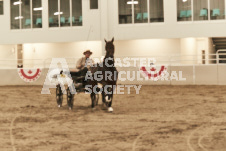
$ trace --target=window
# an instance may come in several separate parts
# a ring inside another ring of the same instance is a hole
[[[22,29],[24,29],[31,28],[31,17],[30,6],[31,8],[30,4],[30,0],[21,0],[21,16],[23,16],[23,18],[21,18],[22,25]]]
[[[195,21],[202,20],[208,20],[208,0],[196,0],[194,1],[193,2],[193,7],[194,15],[194,19]]]
[[[191,0],[177,0],[177,21],[191,21],[192,17],[191,2]]]
[[[11,5],[11,29],[23,29],[38,28],[42,28],[42,11],[41,0],[11,0],[10,7]]]
[[[216,20],[225,19],[225,0],[177,0],[177,20],[180,21],[188,21],[195,20],[193,21],[211,20]]]
[[[49,27],[64,27],[77,26],[81,26],[83,21],[82,16],[82,0],[49,0]]]
[[[40,0],[33,0],[32,3],[32,20],[33,28],[42,28],[42,9],[43,11],[42,5],[42,1]]]
[[[129,4],[129,0],[119,0],[118,2],[119,18],[119,24],[125,24],[132,23],[132,6],[133,5]]]
[[[225,19],[223,18],[225,18],[225,0],[210,0],[210,14],[211,20]]]
[[[70,1],[68,0],[60,0],[60,12],[62,12],[62,15],[61,13],[59,14],[60,18],[60,25],[61,27],[65,27],[70,26]]]
[[[164,22],[164,9],[163,0],[118,0],[119,19],[119,24],[137,23],[141,23],[160,22]]]
[[[149,6],[150,10],[150,22],[164,22],[164,13],[163,0],[150,0],[150,8]]]
[[[90,9],[98,9],[98,0],[90,0]]]
[[[11,5],[11,29],[20,29],[20,21],[22,18],[22,16],[20,16],[21,5],[20,5],[21,3],[17,0],[11,0],[10,7]]]
[[[3,15],[3,0],[0,0],[0,15]]]
[[[49,0],[49,27],[57,27],[59,26],[58,17],[59,17],[57,13],[61,13],[58,11],[58,0]]]
[[[82,0],[72,0],[72,26],[82,26],[83,22],[82,11]]]
[[[137,23],[147,23],[148,21],[148,13],[147,8],[148,10],[147,5],[147,1],[145,0],[137,0],[137,4],[134,3],[134,22]]]

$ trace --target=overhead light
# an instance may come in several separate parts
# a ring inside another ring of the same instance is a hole
[[[15,20],[22,19],[24,17],[22,16],[19,16],[15,17]]]
[[[62,12],[55,12],[54,15],[59,15],[60,13],[60,15],[64,13]]]
[[[128,1],[127,4],[138,4],[138,1]]]
[[[181,1],[186,2],[188,0],[183,0]]]
[[[18,2],[14,2],[13,5],[19,5],[23,2],[20,1],[16,1]]]
[[[32,9],[35,11],[43,10],[43,8],[41,7],[37,8]]]

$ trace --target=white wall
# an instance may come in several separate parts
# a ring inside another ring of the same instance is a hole
[[[193,56],[196,55],[197,55],[197,48],[196,44],[197,46],[196,38],[183,38],[180,40],[181,44],[181,52],[180,63],[192,64],[195,63],[196,65],[197,61],[197,58]],[[189,55],[191,56],[186,56]]]
[[[182,63],[191,64],[202,64],[202,58],[201,54],[202,50],[206,50],[206,58],[208,59],[208,53],[214,53],[214,49],[212,45],[212,40],[208,38],[184,38],[180,39],[153,39],[131,40],[117,40],[114,42],[115,46],[115,57],[125,57],[129,56],[138,57],[154,57],[158,63],[169,63],[170,59],[173,61],[172,64]],[[90,49],[93,53],[92,57],[100,57],[104,55],[103,52],[106,53],[102,49],[106,42],[98,41],[81,41],[79,42],[55,43],[27,43],[23,44],[23,49],[24,67],[43,66],[44,59],[53,58],[80,58],[85,50]],[[0,48],[1,53],[0,55],[0,59],[16,59],[16,53],[12,53],[12,49],[16,46],[14,45],[1,45]],[[51,59],[49,59],[50,64]],[[208,61],[206,60],[206,64]]]
[[[141,40],[129,40],[119,41],[115,41],[115,55],[118,56],[158,56],[175,55],[179,55],[180,53],[180,39],[143,39]]]
[[[23,47],[23,55],[25,62],[27,59],[27,64],[30,64],[31,66],[38,65],[42,66],[44,64],[42,64],[44,60],[48,59],[49,62],[48,63],[52,60],[47,58],[79,58],[83,56],[83,52],[88,49],[90,49],[93,53],[91,57],[100,57],[102,53],[101,51],[102,49],[101,48],[102,46],[101,41],[87,41],[89,42],[84,41],[82,42],[60,43],[42,43],[28,44],[24,44]],[[29,59],[39,59],[37,60],[30,60],[29,62]],[[71,59],[74,62],[77,60]],[[25,63],[25,67],[26,65],[26,61]]]
[[[89,49],[93,52],[92,56],[94,57],[98,57],[101,56],[101,42],[99,41],[91,41],[87,42],[82,42],[62,43],[44,43],[28,44],[24,44],[23,47],[24,55],[24,59],[42,59],[62,57],[69,58],[75,57],[75,58],[83,56],[84,55],[82,55],[85,50]]]
[[[10,59],[16,59],[16,45],[0,45],[0,52],[1,56],[0,54],[0,59],[7,59],[5,58]]]
[[[205,64],[213,63],[215,62],[208,59],[215,59],[215,56],[210,55],[215,53],[215,48],[213,47],[213,43],[211,38],[183,38],[179,41],[181,41],[181,55],[183,55],[179,58],[181,58],[181,62],[179,63],[194,64],[202,64],[202,50],[205,50]]]
[[[16,45],[0,45],[0,68],[13,68],[11,67],[15,68],[17,64],[16,61],[17,56]],[[12,61],[13,60],[15,61]]]

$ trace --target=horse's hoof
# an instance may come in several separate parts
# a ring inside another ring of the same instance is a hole
[[[69,106],[69,110],[72,110],[71,106],[70,108]]]
[[[61,108],[61,105],[58,105],[58,108]]]
[[[109,107],[108,110],[108,112],[113,112],[113,108],[111,107]]]

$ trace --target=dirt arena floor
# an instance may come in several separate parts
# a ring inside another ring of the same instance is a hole
[[[133,89],[132,94],[119,95],[115,95],[113,104],[114,112],[110,113],[100,104],[93,112],[90,107],[91,102],[89,95],[84,94],[79,94],[75,96],[75,106],[73,110],[69,111],[66,104],[66,95],[64,95],[64,100],[63,107],[58,110],[55,98],[55,89],[51,89],[51,95],[42,95],[41,92],[42,87],[36,86],[24,87],[9,86],[0,88],[0,150],[3,151],[98,151],[195,151],[226,151],[226,86],[142,86],[139,96]]]

